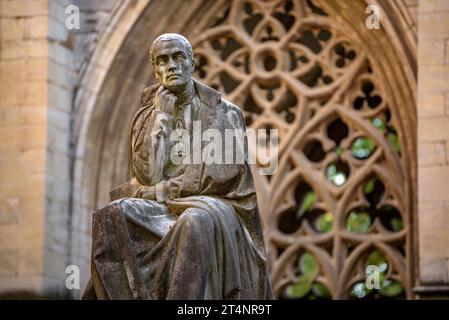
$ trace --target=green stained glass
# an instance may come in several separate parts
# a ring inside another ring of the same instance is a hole
[[[310,279],[313,280],[317,274],[318,272],[318,265],[316,260],[314,256],[306,252],[301,257],[299,261],[299,268],[302,273]]]
[[[319,267],[315,257],[309,253],[305,252],[301,256],[298,262],[298,270],[301,274],[296,282],[286,287],[285,293],[287,297],[295,299],[299,299],[305,297],[313,287],[313,292],[316,296],[323,297],[330,295],[325,286],[317,283],[313,283],[314,280],[319,271]]]
[[[395,231],[399,231],[403,229],[403,223],[402,219],[398,218],[392,218],[391,220],[391,224],[392,226]]]
[[[370,215],[366,212],[352,211],[349,215],[347,219],[347,229],[348,231],[360,233],[368,231],[371,225],[371,219]]]
[[[347,178],[346,174],[342,171],[337,169],[337,166],[333,164],[331,164],[327,169],[327,174],[328,180],[332,183],[337,186],[341,186],[342,185],[346,182]]]
[[[312,292],[316,297],[323,298],[329,298],[331,295],[329,290],[324,284],[317,282],[312,284]]]
[[[353,142],[352,147],[352,154],[355,158],[363,160],[364,159],[368,158],[373,152],[376,148],[374,141],[368,138],[364,137],[359,137]]]
[[[337,156],[341,156],[343,152],[343,149],[339,146],[337,147],[336,147],[335,151],[337,155]]]
[[[395,152],[400,152],[400,145],[398,135],[394,132],[389,132],[387,136],[387,138],[389,142],[393,148]]]
[[[377,117],[372,120],[372,122],[375,127],[383,132],[384,132],[386,127],[386,123],[383,116],[379,117]]]
[[[300,217],[306,212],[312,208],[316,201],[316,195],[314,191],[308,191],[305,196],[301,206],[298,211],[297,214],[298,218]]]
[[[319,216],[315,222],[315,227],[319,232],[323,232],[324,233],[328,232],[332,229],[333,221],[333,215],[330,211]]]
[[[369,266],[377,266],[379,273],[377,281],[378,287],[374,286],[374,289],[369,289],[366,282],[360,282],[355,284],[351,292],[351,295],[356,298],[361,299],[365,297],[373,290],[378,291],[381,296],[388,297],[395,297],[401,294],[404,290],[404,289],[401,283],[387,278],[388,264],[388,260],[385,255],[379,250],[373,250],[368,257],[366,263],[366,276],[372,275],[372,269],[369,273]]]
[[[308,277],[303,275],[298,278],[297,282],[286,287],[286,289],[285,293],[288,298],[297,299],[303,298],[303,297],[307,295],[310,290],[311,285],[310,281]]]
[[[380,285],[379,292],[382,296],[389,297],[395,297],[403,292],[403,286],[399,282],[390,280],[382,280]],[[354,285],[352,292],[351,290],[351,295],[356,298],[361,299],[366,297],[371,291],[376,289],[370,289],[363,283],[361,282]]]
[[[369,194],[373,192],[375,187],[376,178],[373,178],[369,180],[364,187],[363,191],[365,194]]]
[[[351,295],[359,299],[366,297],[371,291],[371,289],[368,289],[364,283],[360,282],[356,284],[355,284],[352,291],[351,290]]]
[[[379,271],[382,273],[387,271],[388,267],[387,259],[384,254],[380,251],[378,250],[374,250],[369,256],[367,260],[367,264],[370,265],[374,265],[379,267]]]
[[[329,166],[327,171],[328,175],[335,175],[337,171],[336,167],[335,165],[331,165]]]
[[[399,282],[391,280],[384,280],[381,285],[379,291],[381,295],[388,297],[394,297],[402,293],[403,289],[403,287]]]

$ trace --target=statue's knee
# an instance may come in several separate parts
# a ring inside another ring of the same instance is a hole
[[[180,218],[184,222],[187,227],[199,228],[203,231],[209,230],[213,230],[213,220],[208,211],[201,209],[191,208],[184,211]]]
[[[114,201],[109,204],[112,205],[119,209],[120,210],[125,210],[128,208],[138,206],[142,206],[142,203],[145,203],[149,201],[144,199],[127,197],[128,198],[122,198]]]
[[[123,207],[131,198],[122,198],[124,199],[119,199],[111,202],[105,206],[95,211],[94,216],[100,217],[101,216],[109,216],[115,214],[121,213],[121,211]]]
[[[121,209],[125,207],[133,204],[134,198],[122,198],[112,202],[112,203],[119,207]]]

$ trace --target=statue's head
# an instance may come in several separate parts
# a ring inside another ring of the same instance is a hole
[[[193,58],[193,51],[191,45],[187,39],[179,34],[171,33],[167,33],[159,36],[154,40],[150,48],[150,57],[157,80],[169,90],[175,93],[183,91],[188,85],[191,79],[192,74],[195,69],[195,66]]]

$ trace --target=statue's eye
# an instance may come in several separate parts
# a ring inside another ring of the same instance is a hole
[[[158,57],[156,60],[156,64],[158,65],[162,65],[166,63],[167,62],[167,58],[165,57]]]
[[[178,53],[175,55],[175,59],[178,61],[182,61],[181,60],[185,59],[185,58],[184,54],[180,53]]]

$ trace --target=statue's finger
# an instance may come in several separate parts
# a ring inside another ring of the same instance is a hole
[[[156,96],[157,95],[161,94],[164,89],[164,86],[161,85],[156,92]]]
[[[168,96],[168,95],[170,92],[166,87],[162,86],[163,90],[161,91],[161,95],[165,96],[164,97]]]
[[[175,97],[177,96],[169,96],[168,98],[170,102],[171,103],[175,103],[177,98]]]

